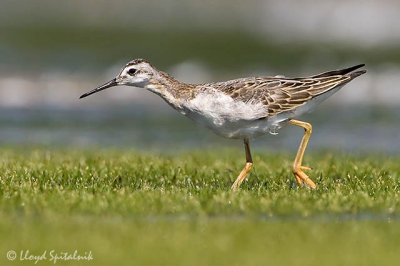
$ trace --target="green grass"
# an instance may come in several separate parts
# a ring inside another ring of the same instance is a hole
[[[397,263],[400,241],[400,225],[399,221],[400,157],[375,155],[352,155],[323,153],[306,154],[304,165],[315,168],[309,175],[317,184],[317,190],[299,189],[289,169],[294,154],[254,154],[255,167],[238,192],[231,192],[230,187],[244,163],[243,151],[199,151],[175,155],[162,155],[142,154],[137,151],[104,149],[80,150],[62,148],[45,150],[0,148],[0,265],[34,264],[32,261],[7,261],[6,256],[7,250],[30,250],[31,254],[41,255],[44,250],[92,252],[94,261],[79,264],[111,265],[258,265],[262,264],[279,265],[385,265]],[[51,261],[40,261],[41,266]],[[56,264],[74,264],[62,261]]]

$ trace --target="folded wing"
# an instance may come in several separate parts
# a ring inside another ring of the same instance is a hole
[[[332,71],[308,77],[295,78],[262,77],[252,78],[248,78],[216,84],[215,83],[214,88],[218,89],[229,95],[236,100],[255,104],[260,103],[264,104],[267,110],[267,116],[272,116],[284,112],[290,111],[303,105],[315,97],[319,96],[347,83],[356,77],[367,72],[364,70],[353,72],[353,71],[365,65],[359,65],[345,69]]]

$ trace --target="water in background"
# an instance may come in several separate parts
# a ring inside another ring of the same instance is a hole
[[[190,120],[168,107],[155,109],[148,106],[127,106],[123,106],[67,108],[45,107],[17,108],[0,108],[0,145],[23,145],[89,147],[120,147],[152,151],[163,152],[201,148],[231,147],[242,148],[242,141],[224,139]],[[302,116],[303,120],[313,123],[313,133],[309,146],[310,150],[318,150],[326,148],[342,151],[370,151],[396,154],[400,152],[400,108],[380,109],[369,107],[356,107],[346,108],[334,107],[321,107],[312,113]],[[268,135],[258,138],[252,142],[252,150],[265,151],[292,150],[297,148],[303,134],[303,129],[289,125],[280,130],[278,135]]]
[[[128,147],[165,152],[207,147],[235,147],[242,149],[242,142],[224,139],[197,125],[170,108],[154,95],[142,93],[131,88],[119,87],[84,101],[77,101],[79,95],[112,78],[127,61],[139,57],[146,58],[159,68],[186,82],[206,82],[226,80],[246,76],[283,74],[287,76],[308,75],[366,62],[368,73],[354,81],[303,119],[312,123],[314,127],[309,148],[314,150],[326,148],[349,151],[378,151],[399,154],[400,82],[400,35],[399,2],[390,0],[361,2],[357,0],[342,1],[283,1],[261,0],[232,3],[227,0],[205,2],[200,6],[196,0],[180,1],[169,0],[141,1],[137,0],[93,1],[62,1],[42,0],[39,5],[36,1],[22,0],[18,1],[3,1],[0,11],[0,145],[78,146],[83,147]],[[272,151],[297,148],[303,133],[302,129],[287,125],[277,136],[267,135],[254,141],[253,149]]]

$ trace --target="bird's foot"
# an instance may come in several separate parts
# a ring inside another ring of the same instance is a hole
[[[233,191],[236,191],[237,189],[245,178],[247,174],[250,170],[252,167],[253,163],[251,162],[247,162],[245,166],[231,187],[232,192]]]
[[[232,191],[236,191],[239,186],[238,182],[235,181],[232,185],[231,188]]]
[[[311,170],[313,169],[308,167],[302,166],[294,166],[293,168],[293,172],[295,176],[297,182],[300,187],[302,187],[304,181],[304,183],[305,183],[313,189],[317,188],[316,187],[315,183],[302,171],[305,170]]]

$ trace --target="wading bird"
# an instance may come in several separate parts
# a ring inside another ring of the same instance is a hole
[[[340,70],[331,71],[307,77],[289,78],[280,76],[272,77],[267,76],[242,78],[223,82],[200,84],[186,84],[175,79],[166,73],[158,70],[147,61],[143,59],[135,59],[127,64],[114,79],[87,93],[83,94],[80,98],[86,97],[92,94],[117,85],[126,85],[144,88],[160,96],[172,107],[184,115],[204,125],[223,137],[244,140],[246,163],[243,169],[232,186],[232,190],[236,190],[240,185],[252,167],[253,163],[249,145],[249,139],[268,133],[274,133],[283,126],[289,123],[304,128],[305,132],[300,144],[292,169],[294,175],[299,186],[305,183],[312,188],[316,187],[315,183],[302,171],[312,169],[301,165],[303,156],[312,131],[311,124],[294,119],[309,111],[316,105],[332,95],[346,84],[367,71],[363,70],[354,71],[365,65],[363,64]]]

